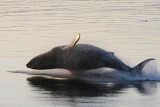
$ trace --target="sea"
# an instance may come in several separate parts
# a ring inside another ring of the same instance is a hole
[[[160,23],[160,0],[0,0],[0,107],[79,107],[156,107],[160,107]],[[152,58],[157,59],[145,65],[141,75],[143,76],[126,74],[126,73],[105,68],[105,70],[100,69],[87,71],[81,75],[74,75],[67,70],[63,69],[39,70],[33,70],[26,67],[26,64],[34,57],[40,54],[48,51],[55,47],[63,45],[69,45],[80,32],[81,37],[78,44],[90,44],[111,52],[129,66],[134,67],[145,59]]]

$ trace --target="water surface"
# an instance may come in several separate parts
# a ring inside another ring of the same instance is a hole
[[[19,74],[13,74],[5,71],[27,69],[25,65],[30,59],[38,54],[45,52],[56,46],[70,44],[75,36],[79,33],[81,33],[81,39],[78,43],[85,43],[95,45],[104,49],[115,52],[115,54],[121,58],[124,62],[131,66],[134,66],[143,60],[150,58],[155,58],[157,61],[150,66],[148,64],[148,69],[154,69],[153,71],[158,68],[160,60],[160,29],[160,0],[119,0],[121,1],[113,0],[58,0],[38,0],[34,1],[28,0],[24,1],[20,0],[4,0],[0,2],[0,54],[0,95],[1,93],[0,102],[0,106],[6,107],[21,106],[33,106],[37,107],[48,106],[74,106],[94,106],[92,107],[101,106],[113,106],[118,107],[137,106],[141,107],[152,106],[158,107],[160,96],[159,88],[160,84],[159,82],[145,82],[109,83],[100,82],[92,83],[85,81],[61,80],[40,76],[31,76]]]

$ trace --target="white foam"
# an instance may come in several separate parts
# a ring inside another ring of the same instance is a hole
[[[43,70],[35,70],[30,69],[26,70],[22,70],[8,71],[14,73],[19,73],[31,75],[43,75],[55,77],[60,78],[74,78],[76,77],[72,75],[71,72],[70,72],[67,70],[61,69],[57,69]]]

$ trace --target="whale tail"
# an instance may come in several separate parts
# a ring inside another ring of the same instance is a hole
[[[152,58],[149,58],[151,59],[147,59],[143,61],[136,66],[132,68],[132,73],[139,73],[141,77],[142,73],[142,70],[145,65],[149,62],[156,59]]]

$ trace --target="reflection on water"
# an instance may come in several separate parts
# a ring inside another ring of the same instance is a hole
[[[116,83],[112,83],[90,82],[79,80],[67,80],[69,79],[63,80],[58,80],[53,78],[37,77],[38,76],[34,77],[28,78],[27,79],[30,85],[34,90],[40,94],[45,94],[48,96],[50,96],[48,100],[49,101],[53,101],[53,103],[57,103],[61,104],[62,98],[63,100],[66,98],[73,99],[65,101],[65,104],[69,103],[73,103],[77,102],[80,103],[84,103],[81,99],[76,99],[79,98],[87,99],[89,100],[85,100],[85,103],[89,103],[93,101],[91,99],[93,98],[97,100],[96,102],[99,102],[100,98],[102,97],[105,99],[101,101],[100,101],[102,104],[99,105],[103,106],[103,102],[104,103],[106,103],[105,98],[107,101],[107,97],[114,97],[123,96],[124,92],[125,94],[128,89],[136,89],[137,91],[138,92],[145,95],[151,95],[155,94],[157,86],[156,87],[156,82],[152,81],[142,81],[130,82]],[[38,100],[43,99],[38,97],[37,97]]]

